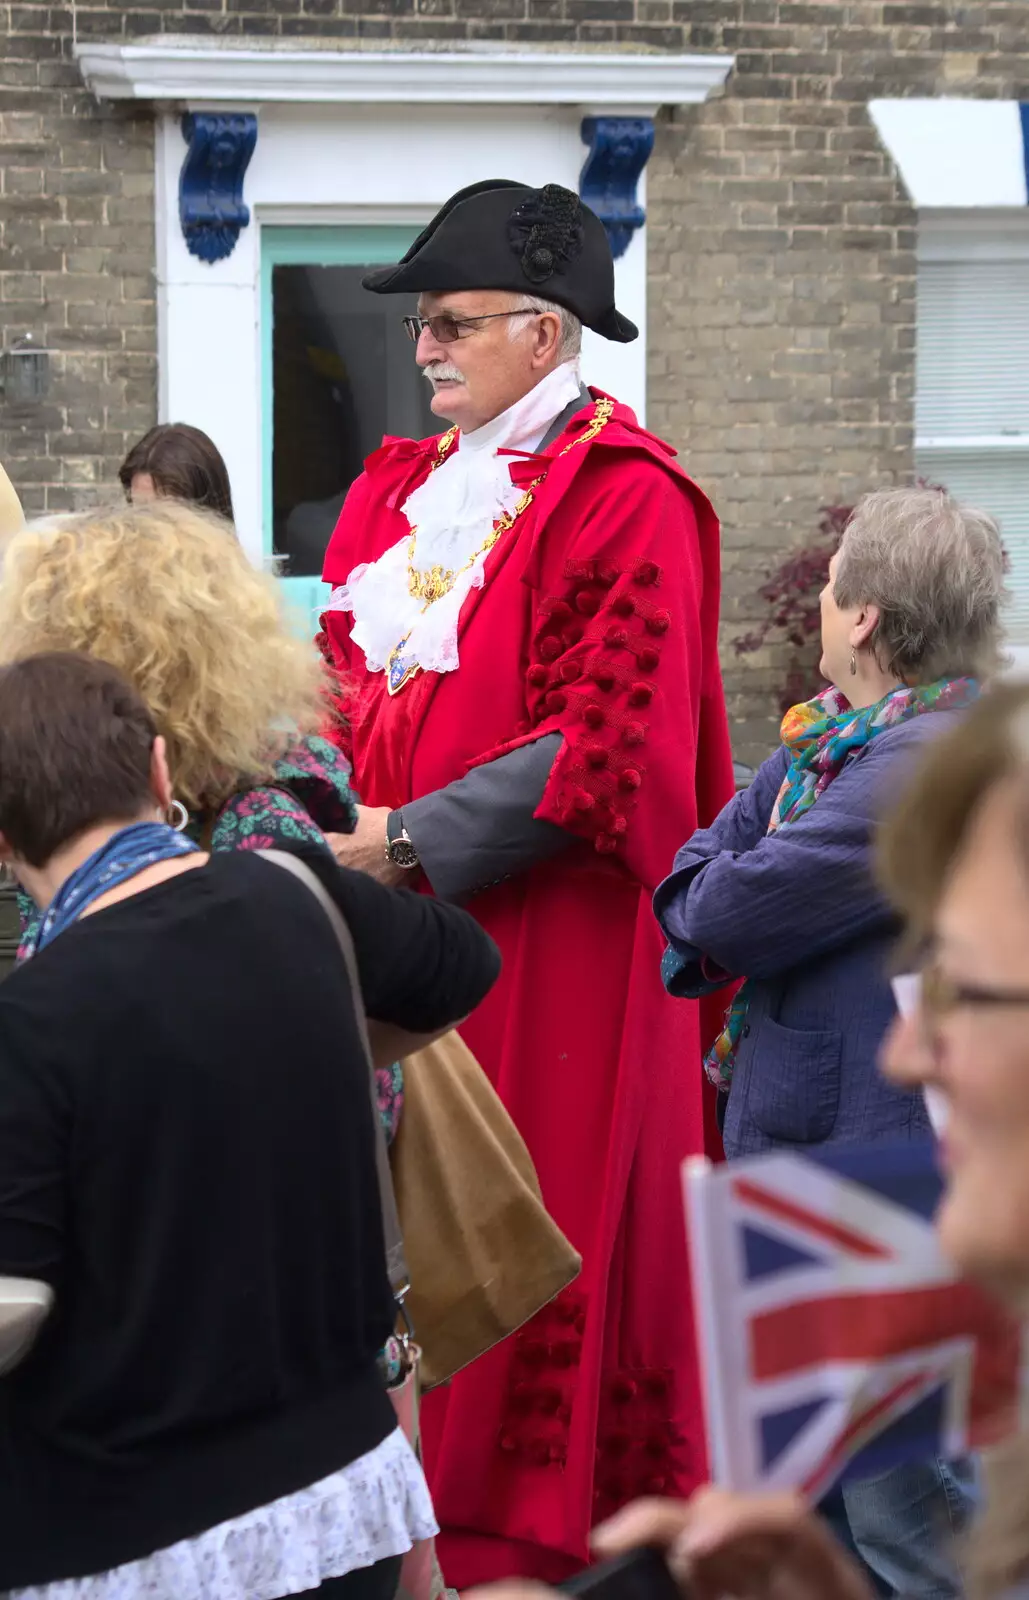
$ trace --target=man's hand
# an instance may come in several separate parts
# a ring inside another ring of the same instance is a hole
[[[704,1488],[689,1501],[640,1501],[595,1531],[592,1543],[597,1556],[605,1560],[648,1545],[662,1549],[685,1600],[723,1600],[728,1595],[740,1600],[871,1600],[871,1594],[856,1566],[835,1541],[827,1526],[794,1495],[745,1496]],[[463,1600],[556,1600],[551,1591],[523,1579],[467,1592]]]
[[[644,1501],[630,1507],[595,1532],[592,1543],[598,1557],[609,1558],[644,1545],[661,1547],[684,1594],[695,1600],[719,1600],[727,1594],[742,1600],[871,1600],[871,1593],[858,1569],[835,1540],[827,1525],[795,1495],[742,1495],[707,1487],[693,1496],[689,1502]]]
[[[366,873],[387,887],[398,887],[408,875],[404,870],[391,864],[386,857],[386,825],[390,810],[386,807],[377,808],[358,806],[356,830],[350,834],[328,834],[327,839],[340,865]]]

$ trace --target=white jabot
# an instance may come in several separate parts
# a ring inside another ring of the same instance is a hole
[[[331,597],[329,608],[353,612],[352,639],[363,649],[369,670],[384,670],[391,652],[406,637],[404,658],[426,671],[449,672],[458,668],[458,626],[460,610],[471,589],[482,587],[486,554],[482,548],[499,516],[515,508],[525,491],[510,482],[510,458],[497,454],[502,450],[535,452],[551,424],[579,393],[580,384],[577,363],[564,363],[489,424],[459,437],[457,448],[408,498],[402,509],[416,537],[414,565],[422,571],[438,566],[458,574],[450,591],[428,607],[408,590],[408,534],[373,563],[357,566]]]

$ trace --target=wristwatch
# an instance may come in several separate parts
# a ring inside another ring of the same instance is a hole
[[[419,857],[415,846],[403,824],[402,813],[399,809],[388,814],[386,829],[386,843],[385,852],[387,860],[393,865],[408,871],[419,866]]]

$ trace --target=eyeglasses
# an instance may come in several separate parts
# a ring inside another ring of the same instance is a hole
[[[935,962],[929,962],[922,971],[920,989],[922,1011],[930,1032],[934,1032],[941,1021],[961,1008],[1012,1007],[1029,1007],[1029,989],[994,988],[960,983],[948,977]]]
[[[504,312],[471,317],[458,317],[451,313],[440,313],[425,318],[419,315],[403,317],[403,324],[411,341],[417,343],[423,330],[428,327],[435,341],[446,345],[477,331],[476,325],[485,321],[527,315],[525,310],[512,310]]]

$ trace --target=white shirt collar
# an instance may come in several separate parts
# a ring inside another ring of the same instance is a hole
[[[581,387],[577,362],[566,362],[549,373],[532,389],[493,420],[472,431],[459,435],[459,450],[476,452],[506,449],[533,451],[545,435],[550,424],[579,394]]]

